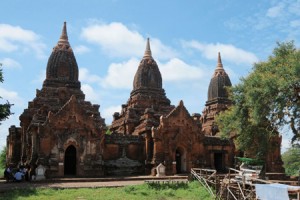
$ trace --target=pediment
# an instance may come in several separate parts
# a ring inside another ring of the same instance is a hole
[[[193,121],[192,117],[191,116],[188,111],[184,105],[183,101],[182,100],[178,103],[180,104],[174,108],[165,118],[165,120],[167,120],[171,121],[176,120],[178,122],[189,121]]]
[[[83,111],[76,99],[76,98],[73,94],[70,99],[66,102],[64,106],[61,107],[57,113],[52,113],[52,112],[48,114],[49,122],[54,122],[58,120],[61,120],[62,118],[67,119],[72,119],[72,120],[76,119],[76,116]]]
[[[60,107],[62,108],[56,113],[49,112],[48,117],[48,123],[53,124],[57,127],[61,126],[70,127],[79,127],[83,128],[86,127],[95,128],[95,126],[100,127],[104,125],[104,121],[100,116],[97,105],[93,105],[89,102],[79,101],[76,99],[75,95],[72,95],[70,99],[66,102],[64,106]]]

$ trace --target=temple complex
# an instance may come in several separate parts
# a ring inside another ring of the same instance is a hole
[[[45,79],[41,90],[36,90],[36,96],[20,116],[20,127],[11,126],[7,140],[7,162],[15,166],[22,164],[28,164],[35,168],[42,165],[46,171],[46,177],[83,176],[126,175],[138,174],[157,175],[156,167],[162,164],[165,168],[165,175],[171,175],[189,172],[193,167],[210,168],[222,171],[234,166],[234,158],[237,154],[233,139],[222,139],[218,134],[219,130],[214,121],[217,114],[227,109],[231,104],[225,87],[231,87],[231,81],[224,69],[219,52],[216,67],[208,88],[208,97],[202,115],[198,113],[190,115],[182,100],[176,106],[172,105],[163,88],[163,81],[158,65],[152,56],[149,39],[147,40],[145,52],[140,62],[134,77],[133,88],[126,104],[122,104],[122,110],[113,114],[113,120],[108,132],[104,119],[100,116],[99,106],[85,100],[85,96],[81,89],[81,85],[78,79],[78,68],[76,60],[68,39],[66,23],[64,23],[62,33],[48,60]],[[280,151],[281,137],[273,140],[275,149],[268,158],[267,166],[270,171],[279,169],[272,168],[272,162],[280,163]]]

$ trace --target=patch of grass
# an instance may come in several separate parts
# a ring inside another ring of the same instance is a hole
[[[7,191],[1,194],[1,199],[10,200],[54,200],[63,199],[90,200],[94,199],[105,200],[141,200],[139,199],[151,200],[155,199],[162,200],[169,200],[173,199],[182,200],[213,200],[213,198],[207,193],[205,189],[201,187],[199,183],[195,182],[191,182],[191,183],[174,186],[176,184],[147,184],[132,186],[128,186],[116,188],[95,188],[67,189],[23,189]]]

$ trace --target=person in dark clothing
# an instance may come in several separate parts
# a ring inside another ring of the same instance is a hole
[[[6,182],[10,182],[8,181],[13,180],[12,168],[9,166],[5,169],[4,173],[4,177],[6,180]]]
[[[30,165],[27,164],[24,169],[23,172],[25,177],[25,181],[30,181]]]

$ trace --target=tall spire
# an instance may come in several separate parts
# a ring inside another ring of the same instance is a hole
[[[148,37],[147,40],[146,49],[144,54],[144,58],[152,58],[152,55],[150,47],[150,42]]]
[[[220,52],[218,52],[218,60],[216,70],[224,70],[221,58]]]
[[[62,30],[61,35],[57,43],[53,48],[52,52],[48,60],[46,72],[46,79],[44,82],[43,86],[50,87],[59,87],[64,86],[76,88],[80,88],[80,83],[78,79],[78,66],[72,49],[68,40],[67,30],[65,21]]]
[[[62,28],[62,33],[58,42],[58,44],[66,45],[70,46],[68,39],[66,24],[66,22],[64,22],[63,29]]]

